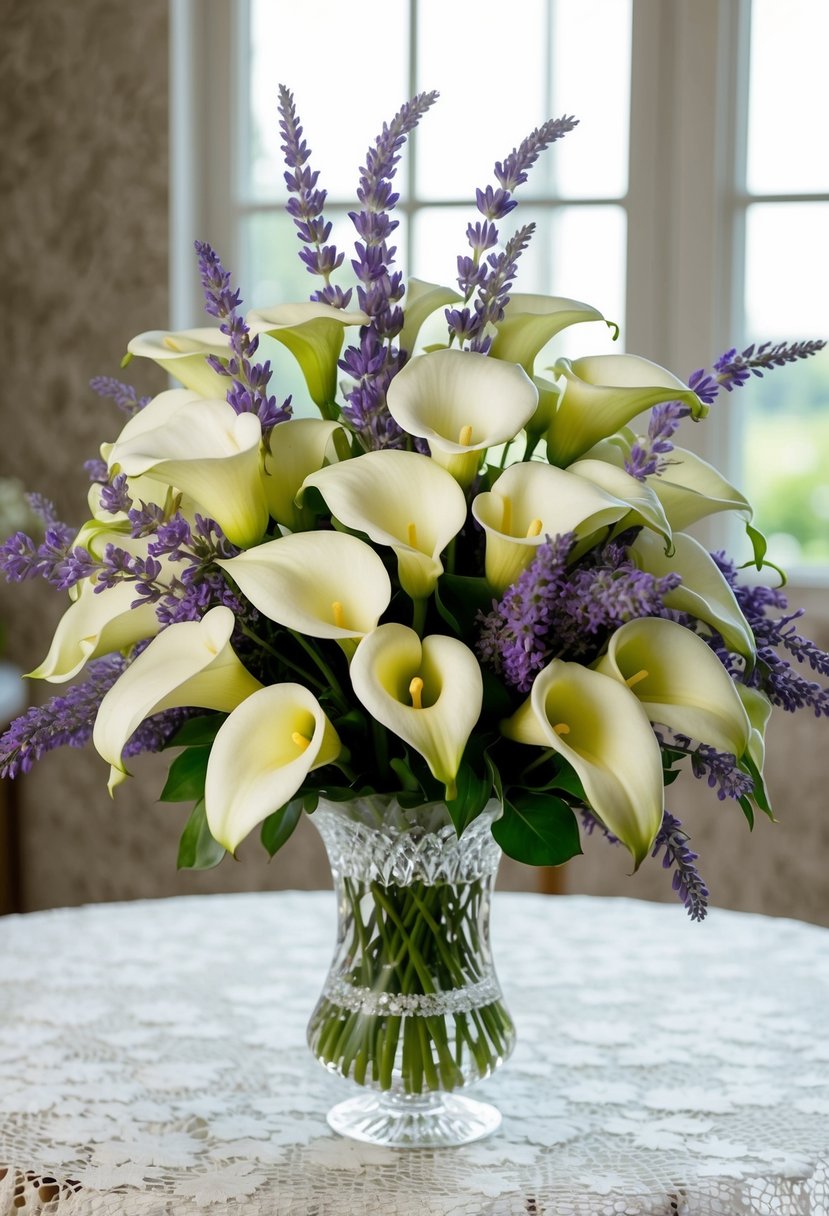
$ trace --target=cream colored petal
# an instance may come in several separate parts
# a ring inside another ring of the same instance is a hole
[[[648,853],[662,821],[664,806],[661,753],[646,713],[633,693],[617,680],[576,663],[555,660],[537,675],[529,698],[514,716],[501,724],[502,734],[519,742],[539,744],[553,749],[572,765],[581,780],[593,811],[632,853],[637,867]]]
[[[532,560],[536,550],[547,538],[573,531],[581,539],[601,528],[614,524],[629,512],[628,504],[612,496],[585,478],[538,461],[529,461],[508,466],[495,482],[491,491],[477,495],[472,504],[472,514],[486,532],[486,578],[494,589],[500,592],[513,582]]]
[[[211,369],[206,357],[212,355],[227,360],[231,355],[229,339],[216,327],[200,327],[184,331],[148,331],[138,335],[129,342],[127,350],[131,356],[150,358],[188,389],[192,390],[202,397],[224,397],[230,385],[229,378]]]
[[[454,290],[429,282],[410,277],[407,282],[403,304],[404,310],[404,325],[398,339],[399,348],[412,356],[414,352],[419,332],[426,319],[439,308],[444,307],[461,300],[461,296]]]
[[[734,682],[719,659],[703,639],[676,622],[654,618],[642,618],[623,624],[611,637],[606,654],[594,665],[596,669],[628,685],[643,707],[651,722],[660,723],[679,733],[740,758],[748,747],[750,723]]]
[[[567,470],[571,474],[583,477],[615,498],[628,504],[630,512],[621,522],[622,527],[636,525],[644,526],[658,533],[668,542],[671,538],[671,529],[659,498],[650,484],[645,484],[627,473],[624,469],[602,460],[584,458],[569,466]]]
[[[571,362],[565,359],[558,360],[553,369],[565,382],[563,395],[548,432],[547,449],[550,462],[565,467],[584,454],[596,443],[617,431],[638,414],[656,404],[671,400],[680,400],[690,407],[694,417],[703,417],[708,409],[687,385],[660,366],[640,357],[631,355],[605,355],[584,358]]]
[[[762,775],[765,759],[765,733],[773,708],[767,696],[758,689],[749,687],[743,684],[737,684],[736,688],[748,716],[751,728],[747,752]]]
[[[336,639],[361,637],[374,629],[391,599],[391,583],[381,559],[369,545],[349,534],[330,531],[318,531],[293,534],[260,545],[233,558],[217,562],[231,577],[250,602],[269,619],[311,637]]]
[[[240,704],[221,727],[212,746],[206,776],[205,807],[208,824],[213,837],[232,853],[249,833],[270,814],[279,809],[294,796],[309,772],[335,760],[342,749],[337,734],[311,692],[299,684],[285,683],[259,689]]]
[[[659,578],[671,573],[678,573],[683,581],[679,586],[662,597],[666,607],[691,614],[720,633],[728,648],[753,663],[756,651],[753,633],[730,587],[711,556],[700,543],[686,533],[677,532],[673,534],[674,554],[666,557],[663,544],[652,534],[643,530],[637,537],[629,551],[637,566]]]
[[[532,375],[534,361],[543,346],[566,327],[583,321],[601,321],[605,319],[601,313],[590,305],[569,298],[523,293],[511,293],[503,319],[498,325],[490,352],[492,357],[521,365],[528,375]]]
[[[270,515],[282,525],[294,529],[298,521],[298,511],[293,501],[306,476],[339,459],[338,446],[342,452],[344,442],[347,448],[348,432],[337,422],[313,418],[289,419],[274,428],[270,437],[270,449],[265,458],[265,493]],[[338,445],[338,436],[343,437]]]
[[[200,621],[174,624],[162,631],[126,669],[102,700],[94,725],[93,742],[100,755],[115,768],[126,773],[121,757],[125,745],[143,719],[167,709],[189,706],[224,711],[231,710],[262,686],[244,667],[229,644],[236,618],[227,607],[212,608]]]
[[[256,544],[264,534],[268,521],[261,466],[261,423],[253,413],[237,414],[225,401],[203,400],[182,407],[162,425],[115,444],[110,454],[110,469],[120,469],[130,477],[150,473],[154,478],[188,493],[220,526],[232,543],[245,547]]]
[[[483,692],[482,678],[476,656],[457,638],[433,634],[421,640],[414,631],[400,624],[390,623],[381,626],[361,641],[352,660],[350,671],[354,693],[372,716],[422,755],[434,776],[447,786],[447,797],[455,797],[455,780],[467,741],[480,715]],[[416,677],[422,680],[422,708],[413,705],[411,685]]]
[[[343,342],[344,331],[347,326],[366,325],[371,320],[367,314],[357,311],[347,311],[327,304],[314,302],[286,303],[265,309],[251,311],[246,318],[252,334],[265,333],[286,347],[294,356],[303,374],[312,400],[320,407],[329,406],[335,400],[337,384],[337,362]]]
[[[699,520],[718,512],[733,510],[743,513],[744,518],[751,520],[752,510],[747,499],[719,473],[716,468],[691,451],[676,446],[667,458],[669,463],[662,474],[648,478],[648,484],[660,500],[672,528],[678,531],[683,530]]]
[[[563,389],[560,384],[539,376],[534,376],[533,381],[538,392],[538,404],[534,413],[525,425],[526,431],[536,440],[547,432],[560,401]]]
[[[406,592],[415,599],[430,595],[442,570],[440,555],[465,522],[467,512],[465,496],[455,480],[428,457],[415,453],[385,449],[329,466],[307,477],[297,498],[301,501],[305,488],[315,487],[325,501],[334,518],[346,527],[364,533],[375,543],[392,547],[397,554],[401,584]]]

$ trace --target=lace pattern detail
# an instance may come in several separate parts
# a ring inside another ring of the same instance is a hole
[[[502,999],[501,989],[496,979],[488,977],[478,982],[459,989],[432,994],[407,994],[379,992],[371,988],[354,986],[341,978],[329,979],[322,992],[328,1000],[346,1010],[371,1015],[400,1015],[413,1013],[426,1017],[440,1017],[447,1014],[470,1012]]]
[[[287,893],[204,897],[58,911],[0,920],[0,1216],[451,1216],[826,1216],[829,1211],[829,931],[814,926],[718,911],[702,927],[686,924],[682,909],[623,900],[496,894],[492,934],[498,973],[520,1037],[511,1060],[473,1093],[500,1106],[505,1122],[496,1136],[461,1149],[407,1153],[340,1140],[326,1127],[325,1112],[357,1089],[325,1073],[304,1045],[305,1024],[325,978],[335,916],[332,893]]]

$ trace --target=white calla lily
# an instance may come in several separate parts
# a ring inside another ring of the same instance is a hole
[[[269,521],[261,468],[261,423],[254,413],[237,414],[227,402],[218,400],[200,400],[180,407],[157,427],[134,434],[116,442],[109,455],[109,469],[120,469],[129,477],[150,474],[157,480],[186,492],[217,522],[231,542],[242,547],[254,545],[261,539]]]
[[[449,471],[463,487],[473,481],[486,450],[515,437],[535,412],[538,401],[538,391],[526,373],[517,365],[496,360],[475,352],[443,349],[418,356],[405,365],[392,381],[387,392],[387,404],[390,414],[403,430],[428,441],[432,458]]]
[[[444,783],[448,800],[456,796],[456,778],[466,744],[480,715],[483,693],[481,671],[475,655],[457,638],[432,634],[422,640],[414,630],[394,622],[381,626],[361,641],[352,660],[350,671],[354,693],[372,716],[422,755],[436,779]]]
[[[264,489],[270,515],[279,523],[295,531],[306,525],[300,509],[295,505],[294,500],[306,476],[346,456],[348,447],[348,433],[342,425],[333,421],[316,418],[289,419],[275,427],[271,434],[269,451],[265,457]]]
[[[438,309],[459,301],[463,298],[453,289],[412,277],[408,280],[404,302],[404,324],[398,339],[399,348],[411,356],[414,351],[420,329],[428,317]]]
[[[668,543],[671,539],[671,528],[662,505],[654,489],[629,474],[622,468],[601,460],[584,458],[568,466],[567,473],[585,478],[617,499],[628,504],[631,512],[620,523],[621,527],[636,525],[644,526],[661,535]]]
[[[439,556],[465,523],[467,510],[465,496],[455,480],[430,458],[416,453],[386,449],[367,453],[361,457],[329,466],[307,477],[298,496],[300,501],[307,487],[315,487],[324,499],[333,517],[347,528],[365,533],[374,543],[390,546],[397,555],[400,584],[412,599],[422,599],[431,594],[443,569]]]
[[[568,298],[526,293],[512,292],[509,297],[503,318],[498,324],[490,351],[492,357],[521,365],[528,375],[532,375],[534,361],[543,346],[565,328],[580,322],[606,320],[600,312],[588,304]]]
[[[752,630],[741,609],[732,590],[713,558],[695,538],[680,532],[673,534],[674,553],[666,556],[663,546],[653,534],[642,530],[628,550],[638,567],[659,578],[678,573],[682,581],[678,587],[662,596],[666,607],[691,614],[721,634],[727,647],[753,664],[756,654],[756,646]]]
[[[349,311],[323,303],[307,302],[288,303],[252,311],[245,317],[252,335],[266,334],[283,345],[293,354],[304,376],[311,398],[326,414],[335,400],[336,390],[337,365],[346,326],[368,325],[371,319],[365,312]]]
[[[738,682],[736,689],[748,716],[751,728],[747,751],[758,771],[762,776],[765,760],[765,737],[766,729],[772,713],[773,707],[767,696],[757,689]]]
[[[303,686],[295,683],[283,683],[256,690],[234,709],[217,734],[210,752],[205,783],[205,813],[212,836],[233,854],[240,842],[271,813],[279,809],[293,797],[309,772],[336,760],[342,748],[338,736],[313,694]]]
[[[708,412],[707,408],[690,388],[671,373],[649,360],[633,355],[601,355],[573,360],[559,359],[552,370],[564,379],[564,392],[548,431],[547,446],[549,462],[565,467],[584,454],[595,444],[618,430],[641,412],[661,402],[679,400],[688,405],[694,417],[702,417]]]
[[[359,638],[375,629],[391,598],[391,582],[381,559],[369,545],[350,534],[333,531],[317,531],[292,534],[257,546],[234,557],[215,563],[231,576],[246,598],[269,619],[307,636],[338,640]]]
[[[648,483],[661,502],[672,528],[678,531],[684,530],[697,521],[715,513],[732,510],[742,513],[746,520],[751,520],[752,508],[747,499],[720,474],[718,470],[695,453],[680,447],[674,447],[667,457],[668,465],[660,475],[648,477]]]
[[[573,531],[579,539],[588,536],[600,528],[612,525],[628,513],[629,506],[586,479],[541,462],[529,461],[508,466],[495,482],[491,491],[477,495],[472,504],[473,516],[486,532],[485,572],[487,580],[496,591],[501,592],[530,564],[538,547],[548,537]]]
[[[110,788],[128,773],[122,762],[122,751],[132,734],[145,718],[167,709],[189,706],[228,712],[262,686],[244,667],[229,644],[236,618],[229,608],[217,606],[198,621],[173,624],[163,630],[129,666],[103,698],[94,725],[93,742],[98,752],[113,767]]]
[[[538,393],[538,402],[535,412],[525,425],[525,429],[531,438],[533,450],[537,445],[540,439],[548,430],[561,398],[563,389],[560,383],[549,380],[543,377],[533,376],[533,381]]]
[[[182,331],[148,331],[138,335],[128,343],[129,356],[150,358],[187,388],[202,397],[224,397],[230,384],[228,378],[213,369],[206,360],[211,355],[227,361],[232,353],[228,337],[215,327],[200,327]]]
[[[648,717],[635,695],[616,679],[573,662],[554,660],[537,675],[529,697],[511,718],[501,723],[502,734],[515,741],[553,749],[573,767],[582,783],[592,810],[607,827],[632,853],[636,867],[647,856],[663,818],[664,800],[661,752]]]
[[[606,654],[594,664],[595,670],[614,677],[627,686],[639,700],[651,722],[661,724],[678,733],[740,758],[749,746],[750,723],[734,682],[719,659],[701,637],[671,620],[655,618],[639,618],[622,625],[610,638]]]

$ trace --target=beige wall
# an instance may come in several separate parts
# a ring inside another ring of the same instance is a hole
[[[57,0],[7,6],[0,46],[2,91],[0,189],[4,200],[2,300],[5,339],[0,475],[13,474],[55,498],[65,518],[79,522],[84,514],[82,461],[93,455],[102,437],[115,435],[119,415],[84,387],[93,374],[116,374],[126,341],[133,333],[167,324],[168,44],[166,0],[85,0],[72,6]],[[136,763],[139,778],[109,802],[103,763],[90,751],[54,753],[18,786],[24,903],[27,908],[208,890],[317,885],[326,879],[321,847],[308,823],[282,856],[268,866],[255,842],[243,848],[244,865],[228,861],[210,874],[175,874],[175,850],[187,808],[154,803],[164,768],[155,756]],[[716,902],[829,922],[829,818],[826,814],[826,723],[782,716],[771,745],[771,785],[779,804],[780,826],[759,824],[752,840],[736,807],[722,804],[691,779],[674,807],[692,828]],[[30,669],[42,656],[64,600],[41,584],[0,589],[0,613],[8,625],[8,656]],[[670,878],[655,864],[628,881],[624,857],[598,841],[565,874],[569,889],[670,898]],[[508,863],[503,876],[508,885],[533,887],[536,874]],[[134,364],[129,375],[144,387],[161,387],[161,381]]]

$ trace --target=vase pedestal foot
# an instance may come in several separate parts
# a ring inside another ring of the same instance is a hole
[[[368,1091],[334,1106],[327,1115],[327,1123],[341,1135],[369,1143],[400,1148],[433,1148],[459,1146],[489,1136],[501,1125],[501,1114],[493,1105],[454,1094],[414,1095],[396,1095]]]

